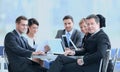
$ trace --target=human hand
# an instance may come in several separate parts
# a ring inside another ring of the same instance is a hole
[[[65,50],[64,54],[65,56],[70,55],[75,55],[75,51],[71,50],[72,49],[68,49],[66,50]]]
[[[72,49],[68,48],[65,48],[64,47],[65,51],[70,50]]]
[[[83,59],[78,59],[77,62],[78,65],[83,65],[84,63]]]
[[[46,52],[50,51],[50,47],[47,45],[44,46],[45,53],[48,53]]]
[[[45,55],[45,52],[41,51],[35,51],[37,52],[33,52],[32,55]]]

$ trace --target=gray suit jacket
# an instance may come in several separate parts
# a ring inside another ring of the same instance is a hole
[[[71,34],[71,39],[78,49],[79,48],[81,47],[82,40],[82,36],[80,31],[76,29],[74,29],[72,35]],[[62,35],[65,35],[65,29],[63,30],[58,30],[57,34],[55,38],[62,38]],[[74,48],[71,43],[70,44],[70,48]],[[67,47],[67,42],[65,42],[65,46]]]

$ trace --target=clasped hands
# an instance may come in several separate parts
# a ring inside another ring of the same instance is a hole
[[[66,56],[71,55],[71,56],[75,55],[75,51],[74,51],[69,48],[65,48],[64,56],[65,55]]]
[[[71,55],[71,56],[75,55],[75,51],[74,51],[69,48],[65,48],[64,56],[65,55],[66,56]],[[82,66],[84,63],[83,59],[77,59],[77,64]]]

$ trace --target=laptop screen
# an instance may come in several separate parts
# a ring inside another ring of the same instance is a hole
[[[54,53],[55,54],[63,54],[64,52],[64,47],[62,45],[62,40],[60,39],[50,39],[52,40],[48,40],[48,44],[50,48],[50,52]]]
[[[62,41],[64,48],[70,48],[70,47],[67,42],[67,38],[66,35],[62,35]],[[71,46],[73,46],[76,51],[77,49],[77,47],[76,46],[71,39],[72,38],[69,39]]]

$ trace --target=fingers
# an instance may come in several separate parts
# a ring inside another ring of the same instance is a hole
[[[38,51],[34,53],[36,54],[34,55],[44,55],[46,53],[42,51]]]
[[[70,55],[74,55],[75,53],[75,51],[70,50],[66,50],[64,54],[65,56]]]
[[[70,50],[72,49],[69,48],[65,48],[65,51]]]
[[[64,54],[65,56],[69,55],[69,51],[65,51]]]
[[[45,52],[46,52],[50,51],[50,47],[47,45],[45,45],[44,50],[45,48]]]

